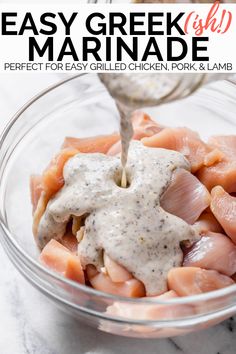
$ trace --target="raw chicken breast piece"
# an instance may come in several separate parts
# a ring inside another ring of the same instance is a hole
[[[98,136],[93,137],[83,138],[66,137],[62,146],[63,150],[65,148],[72,148],[76,149],[80,152],[85,153],[102,153],[106,154],[107,152],[111,147],[113,145],[120,139],[119,134],[115,133],[114,134]]]
[[[132,274],[125,269],[125,268],[114,261],[105,253],[104,254],[104,265],[106,270],[112,281],[116,283],[123,282],[125,281],[133,278]]]
[[[211,191],[212,188],[218,185],[222,186],[228,193],[236,192],[236,158],[235,160],[236,152],[236,136],[217,136],[209,138],[209,145],[213,148],[220,150],[223,155],[221,159],[218,163],[214,163],[212,166],[206,167],[206,166],[201,168],[197,175],[203,184]]]
[[[232,240],[236,245],[236,197],[229,195],[221,186],[217,186],[212,189],[211,195],[212,197],[211,204],[211,208],[212,212],[223,228],[228,236],[229,236]]]
[[[139,140],[144,137],[149,137],[155,134],[160,132],[164,127],[160,125],[155,121],[151,119],[151,117],[147,114],[141,111],[136,111],[132,114],[132,118],[131,116],[134,131],[134,135],[132,139]]]
[[[101,272],[96,271],[95,267],[91,266],[87,266],[86,271],[87,269],[87,275],[90,282],[93,288],[97,290],[116,295],[127,297],[141,297],[145,296],[145,289],[143,284],[138,280],[133,278],[123,282],[113,282],[110,277],[110,276]]]
[[[217,233],[223,233],[224,231],[223,229],[211,211],[207,210],[202,213],[198,219],[194,224],[194,226],[197,230],[199,233],[204,234],[209,231]]]
[[[52,160],[49,165],[45,170],[43,173],[42,178],[42,183],[43,189],[46,194],[47,198],[49,199],[54,195],[62,188],[64,184],[63,171],[65,163],[72,157],[76,155],[79,151],[73,148],[66,148],[62,150],[52,159]]]
[[[210,204],[210,195],[208,191],[204,185],[193,175],[189,172],[183,169],[177,169],[173,174],[171,183],[167,189],[164,193],[161,199],[161,207],[166,211],[179,217],[188,223],[192,224],[198,219],[201,214]]]
[[[223,288],[234,284],[234,281],[230,277],[221,274],[214,270],[207,270],[196,267],[177,267],[170,270],[168,274],[168,286],[170,290],[174,290],[179,296],[184,296],[195,295]]]
[[[69,148],[60,151],[52,160],[49,165],[45,170],[41,178],[32,176],[31,179],[31,192],[33,208],[33,231],[35,238],[37,238],[38,226],[42,216],[46,210],[47,204],[50,198],[54,195],[62,188],[64,184],[63,171],[65,163],[73,156],[79,152],[74,149]],[[40,189],[40,194],[38,193]]]
[[[78,282],[84,284],[85,282],[84,277],[84,273],[78,256],[75,255],[68,249],[58,242],[53,239],[45,246],[40,255],[40,259],[41,263],[45,265],[52,270],[61,274],[67,278]]]
[[[198,170],[204,165],[204,160],[207,154],[211,152],[211,148],[201,140],[198,134],[187,128],[166,128],[162,130],[158,133],[150,137],[143,138],[141,140],[145,146],[163,148],[177,151],[183,154],[189,161],[191,165],[191,172],[195,173]]]
[[[183,265],[187,267],[198,267],[206,269],[210,269],[215,270],[221,273],[229,276],[233,275],[236,271],[236,247],[230,239],[230,238],[222,234],[209,232],[205,235],[190,248],[189,248],[185,254]]]
[[[64,246],[70,251],[75,254],[77,253],[78,243],[76,236],[71,233],[72,232],[67,231],[65,235],[64,235],[60,241],[60,243]]]

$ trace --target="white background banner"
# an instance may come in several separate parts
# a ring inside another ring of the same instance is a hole
[[[94,72],[208,72],[236,73],[236,4],[217,4],[119,4],[107,5],[103,4],[39,5],[28,4],[22,5],[0,4],[0,72],[59,72],[63,73]]]

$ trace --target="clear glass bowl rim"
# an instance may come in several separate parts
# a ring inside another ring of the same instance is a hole
[[[111,300],[115,302],[120,302],[136,304],[152,304],[161,305],[168,304],[172,305],[176,304],[191,304],[203,301],[217,300],[222,297],[230,295],[236,295],[236,284],[225,288],[201,294],[170,299],[160,300],[155,298],[129,298],[110,294],[99,291],[85,285],[80,284],[65,278],[61,275],[54,272],[40,264],[39,262],[27,254],[21,246],[17,243],[13,233],[9,229],[1,212],[0,215],[0,224],[3,235],[7,237],[11,247],[15,248],[22,258],[26,260],[38,270],[53,280],[58,280],[63,283],[70,286],[71,288],[94,296],[95,297]],[[48,87],[40,92],[23,105],[8,122],[0,136],[0,163],[4,162],[4,156],[1,155],[1,149],[9,132],[17,120],[21,119],[21,116],[26,110],[43,96],[68,82],[88,74],[77,74],[64,79]],[[0,193],[0,198],[2,198],[1,191]]]

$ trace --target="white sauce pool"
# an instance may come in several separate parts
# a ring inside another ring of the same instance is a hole
[[[85,224],[85,235],[77,248],[84,268],[89,264],[95,265],[99,271],[103,264],[103,259],[102,255],[104,251],[114,260],[123,266],[144,284],[148,295],[154,295],[167,291],[167,273],[171,268],[182,264],[183,255],[179,243],[184,240],[196,241],[198,237],[193,228],[181,219],[164,211],[160,206],[160,200],[163,193],[169,185],[173,171],[178,168],[183,168],[189,170],[189,164],[182,154],[177,152],[163,149],[145,147],[139,142],[132,141],[130,145],[129,158],[126,167],[127,174],[130,184],[129,188],[120,188],[117,184],[121,174],[120,158],[100,154],[79,154],[69,160],[64,167],[64,173],[65,185],[49,203],[45,212],[40,222],[38,232],[39,243],[42,247],[53,237],[58,239],[63,236],[67,222],[72,215],[78,216],[88,213]]]

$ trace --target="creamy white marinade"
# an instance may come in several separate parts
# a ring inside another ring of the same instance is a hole
[[[88,264],[94,264],[99,271],[103,265],[103,250],[113,259],[122,265],[144,284],[148,295],[155,295],[167,290],[166,278],[168,272],[171,268],[182,264],[183,255],[179,243],[184,240],[195,241],[198,237],[193,228],[181,219],[164,211],[160,206],[160,200],[163,193],[169,185],[173,171],[178,168],[189,170],[189,164],[181,153],[164,149],[144,147],[142,143],[133,141],[130,146],[129,157],[126,168],[128,179],[130,184],[129,188],[120,188],[118,185],[121,173],[120,161],[118,157],[107,156],[103,154],[78,154],[67,162],[64,168],[65,185],[49,203],[39,225],[38,232],[39,243],[42,247],[53,237],[59,239],[63,236],[67,222],[72,215],[79,216],[87,213],[84,236],[78,246],[78,252],[84,269]]]

